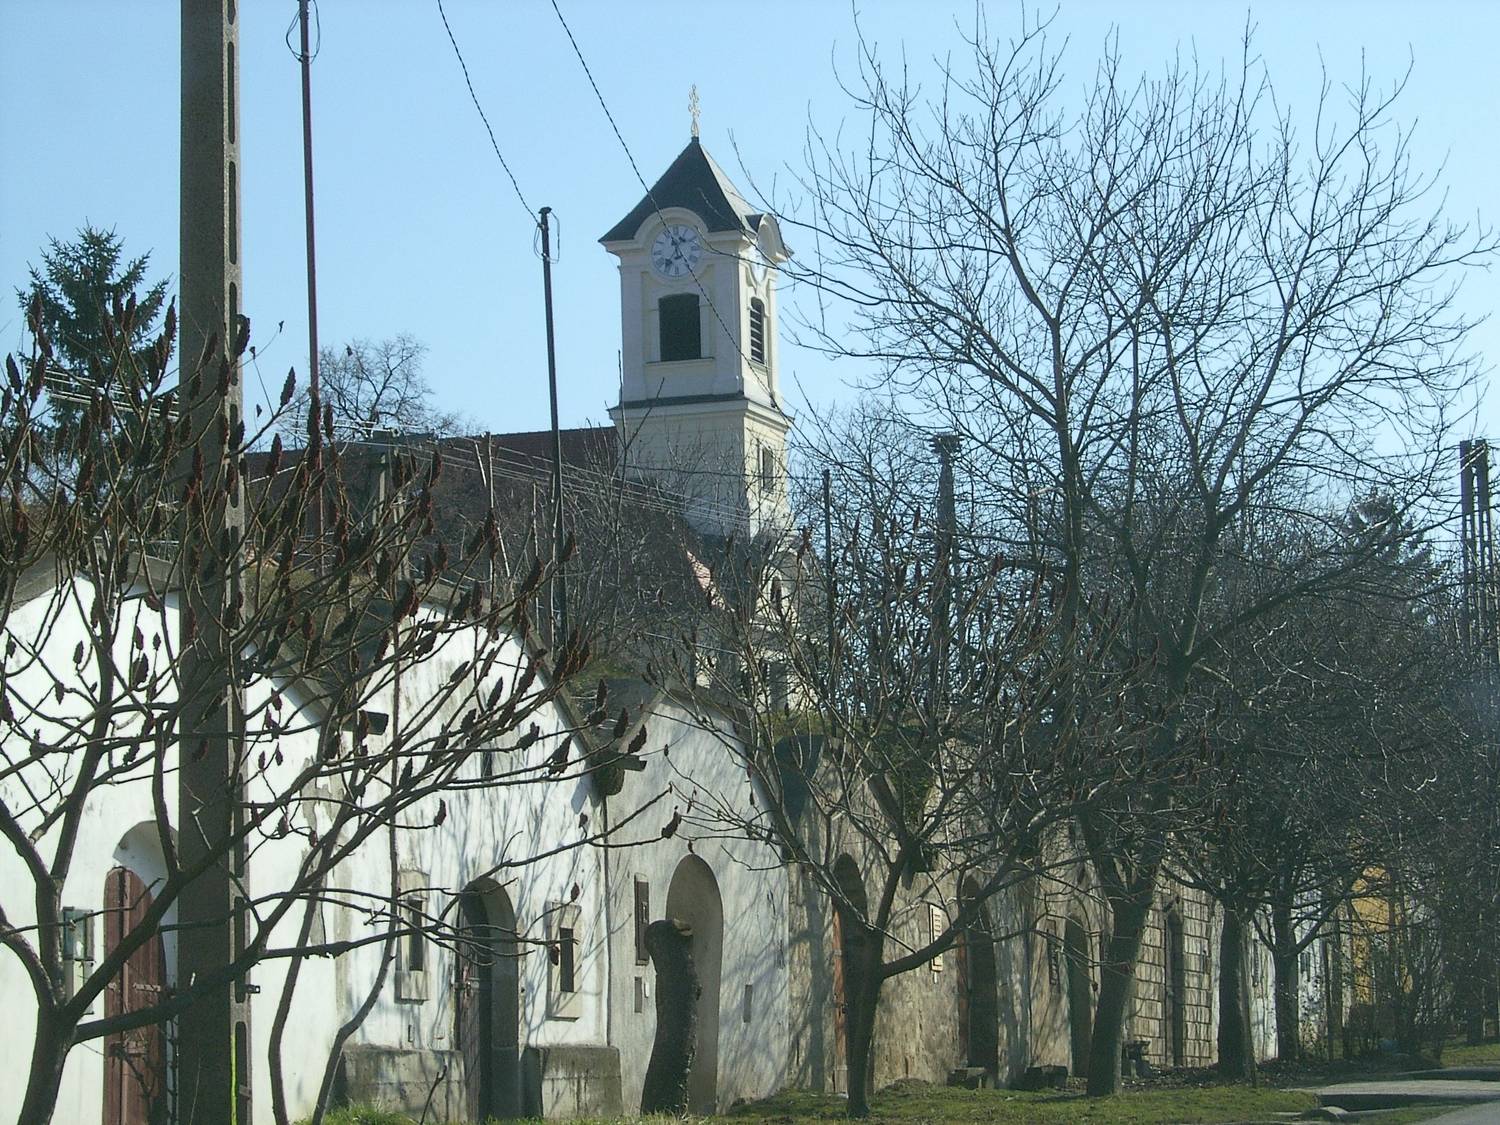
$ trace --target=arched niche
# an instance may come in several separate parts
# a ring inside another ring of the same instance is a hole
[[[1169,1065],[1179,1067],[1186,1065],[1186,984],[1185,939],[1183,919],[1174,904],[1165,913],[1163,930],[1164,940],[1164,955],[1162,1025],[1166,1058]]]
[[[858,946],[865,934],[865,920],[868,916],[868,897],[858,865],[848,854],[842,854],[835,861],[832,873],[843,900],[835,902],[833,913],[832,969],[835,1030],[835,1053],[834,1086],[836,1092],[846,1092],[848,1088],[848,1028],[851,1006],[860,993]]]
[[[104,1041],[103,1125],[144,1125],[167,1116],[170,1098],[168,1084],[170,1049],[161,1023],[107,1035]],[[102,957],[107,958],[125,938],[141,930],[167,875],[160,828],[152,821],[139,823],[123,834],[113,854],[113,865],[106,875],[102,899]],[[175,940],[170,931],[153,933],[129,955],[119,972],[107,983],[104,993],[104,1017],[109,1018],[128,1014],[163,1002],[175,977]],[[175,905],[165,913],[162,926],[170,927],[176,916]]]
[[[719,1041],[723,929],[723,909],[717,881],[710,866],[697,855],[687,855],[678,863],[669,886],[666,904],[666,917],[688,924],[692,930],[692,954],[701,989],[697,1005],[697,1045],[688,1080],[689,1111],[695,1114],[710,1115],[717,1110],[718,1045]]]

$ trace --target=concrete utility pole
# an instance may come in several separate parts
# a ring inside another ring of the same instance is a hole
[[[179,727],[178,860],[187,871],[204,868],[179,899],[178,988],[199,989],[243,950],[245,855],[233,842],[242,818],[241,786],[243,709],[231,615],[238,604],[242,573],[243,502],[240,481],[230,459],[242,421],[242,396],[234,341],[241,319],[236,0],[181,0],[180,396],[202,459],[197,502],[183,504],[179,566],[183,619],[180,672],[184,708]],[[178,1017],[178,1119],[200,1125],[247,1125],[251,1120],[251,1049],[248,986],[242,979],[206,987]]]

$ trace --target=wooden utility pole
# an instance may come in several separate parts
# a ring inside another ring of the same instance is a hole
[[[551,273],[550,207],[542,207],[539,214],[539,222],[542,257],[546,340],[551,416],[553,531],[553,561],[555,569],[552,583],[550,644],[557,649],[565,642],[568,629],[568,604],[566,578],[562,558],[565,541],[562,464]]]
[[[309,21],[309,0],[299,0],[301,98],[302,114],[307,305],[308,309],[308,374],[311,403],[320,403],[320,348],[318,332],[315,236],[311,92],[311,59]],[[324,564],[322,551],[325,501],[324,489],[320,483],[313,499],[315,564],[321,572]]]
[[[239,220],[238,41],[235,0],[181,0],[180,398],[195,446],[185,459],[178,572],[181,587],[182,627],[179,688],[183,705],[178,734],[178,860],[185,871],[200,871],[180,897],[177,987],[194,995],[178,1020],[178,1119],[200,1125],[250,1125],[251,1046],[247,981],[230,980],[224,969],[243,951],[246,856],[235,840],[240,836],[243,709],[233,614],[239,611],[242,568],[243,501],[237,460],[243,421],[236,340],[242,323]]]

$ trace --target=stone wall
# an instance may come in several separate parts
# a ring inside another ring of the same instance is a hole
[[[1214,1017],[1214,975],[1215,934],[1210,900],[1203,893],[1163,880],[1143,940],[1136,976],[1135,999],[1126,1038],[1147,1040],[1146,1056],[1154,1067],[1172,1067],[1172,1032],[1167,1022],[1167,951],[1168,917],[1174,914],[1181,921],[1185,991],[1182,999],[1185,1037],[1182,1065],[1196,1067],[1211,1065],[1216,1057],[1216,1027]]]

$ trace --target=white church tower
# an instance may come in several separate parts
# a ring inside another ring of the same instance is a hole
[[[778,266],[790,257],[773,216],[754,211],[699,142],[695,121],[693,137],[648,194],[599,241],[619,259],[622,321],[621,400],[610,412],[621,434],[627,473],[689,497],[687,517],[703,534],[745,536],[787,527],[790,521],[786,480],[786,436],[792,421],[785,412],[779,384],[775,279]]]

